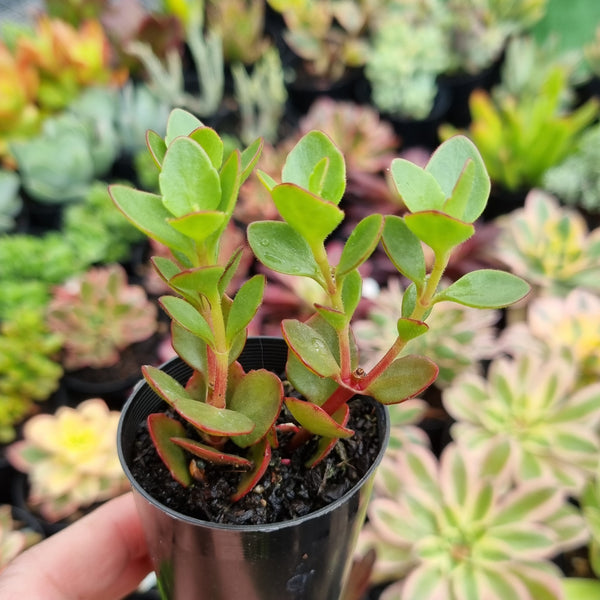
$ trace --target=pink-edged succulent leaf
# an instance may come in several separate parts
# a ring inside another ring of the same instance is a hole
[[[167,123],[165,139],[167,146],[176,138],[182,136],[187,136],[198,129],[204,127],[203,123],[196,117],[192,114],[180,108],[176,108],[171,111]]]
[[[241,159],[240,186],[248,178],[259,159],[261,155],[264,144],[264,138],[258,138],[242,152],[240,157]]]
[[[218,290],[220,297],[224,294],[236,273],[240,265],[243,253],[243,248],[239,247],[231,255],[226,265],[222,276],[219,281]]]
[[[379,241],[383,228],[384,221],[382,215],[378,214],[373,214],[368,216],[358,223],[350,235],[343,248],[341,257],[336,269],[336,274],[339,276],[343,275],[360,266],[366,261],[375,249]]]
[[[218,171],[214,168],[208,155],[198,143],[188,137],[178,137],[171,142],[165,155],[159,177],[160,188],[164,205],[173,217],[181,217],[192,212],[217,210],[221,197],[221,185]]]
[[[308,324],[292,319],[285,319],[282,323],[282,328],[283,336],[290,349],[299,360],[309,369],[316,374],[322,377],[334,377],[340,373],[340,367],[338,362],[334,356],[326,339],[316,330]]]
[[[195,141],[203,148],[215,169],[220,169],[223,160],[224,144],[223,142],[215,130],[209,127],[200,127],[189,133],[188,137]]]
[[[148,130],[146,134],[146,143],[152,157],[156,165],[160,168],[164,159],[167,148],[166,144],[162,137],[159,134],[152,130]]]
[[[395,404],[420,393],[436,380],[438,372],[438,366],[426,357],[409,355],[394,360],[389,367],[366,388],[365,392],[384,404]]]
[[[417,213],[405,215],[404,220],[407,226],[417,237],[431,248],[437,256],[445,256],[454,248],[470,238],[474,234],[475,230],[473,225],[459,220],[437,211],[425,211]]]
[[[189,303],[184,299],[174,296],[162,296],[159,302],[171,319],[204,341],[211,346],[215,343],[213,333],[206,319]]]
[[[342,425],[326,412],[314,403],[296,398],[286,397],[285,402],[286,406],[292,415],[300,425],[315,435],[333,438],[345,438],[350,437],[354,434],[353,430],[349,429]]]
[[[239,500],[250,492],[258,483],[266,471],[271,458],[271,448],[266,438],[264,438],[256,444],[250,447],[249,452],[249,457],[254,465],[253,469],[242,476],[236,491],[230,499],[234,502]]]
[[[252,468],[253,464],[250,460],[237,455],[223,452],[215,448],[191,439],[180,437],[172,437],[171,440],[172,443],[198,457],[215,464],[234,466],[239,468],[248,469]]]
[[[481,269],[467,273],[438,294],[436,300],[449,300],[464,305],[477,308],[502,308],[520,300],[528,294],[531,288],[523,279],[510,273],[493,269]]]
[[[185,436],[185,429],[182,423],[161,413],[156,413],[148,416],[147,422],[150,435],[154,445],[161,459],[175,480],[185,487],[189,486],[191,482],[191,477],[188,466],[188,461],[184,452],[181,447],[172,442],[171,438]]]
[[[187,381],[184,390],[195,400],[204,402],[206,398],[206,381],[203,372],[195,370]]]
[[[342,154],[329,137],[321,131],[313,130],[302,137],[287,156],[282,172],[282,182],[295,184],[336,205],[341,201],[345,190],[346,178],[345,160]]]
[[[192,241],[169,225],[168,221],[173,215],[164,207],[161,196],[138,190],[119,184],[109,186],[110,194],[115,204],[128,220],[149,237],[175,250],[179,250],[186,255],[193,254],[194,250]]]
[[[271,191],[272,198],[282,218],[296,231],[303,237],[312,248],[323,244],[326,238],[333,232],[343,219],[344,213],[337,205],[322,198],[294,184],[280,184]]]
[[[240,185],[240,178],[241,160],[239,151],[236,150],[230,154],[223,166],[219,174],[221,185],[221,199],[217,208],[230,218],[234,210],[237,201]]]
[[[431,210],[441,210],[446,199],[446,196],[433,175],[409,160],[397,158],[391,162],[391,174],[397,190],[403,202],[412,213]]]
[[[177,218],[169,219],[169,224],[175,229],[181,233],[199,243],[203,242],[216,231],[223,227],[227,220],[227,214],[214,210],[212,211],[201,211],[193,212]]]
[[[187,269],[173,276],[167,283],[179,292],[183,294],[192,294],[196,292],[210,299],[215,298],[218,294],[218,285],[225,269],[221,266],[210,266],[191,269]]]
[[[340,437],[327,437],[323,436],[318,439],[316,450],[310,458],[306,461],[305,466],[308,468],[312,468],[321,462],[325,458],[326,458],[335,446],[339,438]],[[341,426],[345,428],[350,415],[350,411],[348,405],[344,404],[331,416],[333,420]]]
[[[255,315],[261,303],[263,295],[265,283],[265,277],[262,275],[256,275],[245,281],[236,294],[228,312],[226,326],[226,338],[228,343],[231,344],[233,340],[241,331],[245,330],[248,325]]]
[[[155,256],[150,259],[150,261],[156,272],[167,285],[169,284],[169,280],[176,275],[181,272],[181,268],[173,261],[165,257]]]
[[[254,428],[254,424],[249,418],[242,414],[228,409],[220,409],[208,404],[195,400],[186,392],[185,388],[172,377],[158,368],[146,365],[142,369],[144,376],[150,387],[188,422],[201,431],[213,436],[232,436],[249,434]]]
[[[392,215],[388,215],[385,219],[385,224],[382,235],[382,240],[384,249],[391,261],[399,272],[419,286],[419,288],[424,285],[426,273],[426,266],[424,253],[420,240],[408,227],[404,220],[400,217]]]
[[[407,342],[426,333],[429,328],[427,324],[422,321],[403,317],[398,320],[397,325],[398,336],[404,341]]]
[[[270,269],[285,274],[311,277],[323,285],[323,279],[310,247],[304,238],[287,223],[279,221],[261,221],[250,224],[247,231],[248,241],[257,259]]]
[[[259,369],[246,374],[237,384],[233,395],[229,403],[231,409],[248,417],[256,425],[249,435],[237,436],[231,439],[240,447],[247,447],[254,444],[264,437],[274,425],[280,412],[283,400],[283,386],[279,378],[274,374],[264,369]]]
[[[181,359],[194,369],[206,373],[207,371],[207,346],[205,342],[177,323],[173,322],[171,328],[171,342],[175,351]]]
[[[323,306],[319,304],[315,304],[314,307],[318,313],[331,327],[337,331],[341,331],[346,326],[348,319],[345,313],[326,306]]]

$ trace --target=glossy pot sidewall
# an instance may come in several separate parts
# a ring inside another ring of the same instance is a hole
[[[295,520],[259,526],[237,526],[211,523],[188,517],[172,510],[153,499],[133,478],[128,465],[133,453],[133,441],[138,425],[149,414],[161,409],[165,404],[141,381],[134,390],[122,413],[118,436],[118,449],[122,465],[130,480],[163,597],[169,600],[230,600],[237,597],[246,600],[338,600],[344,580],[351,563],[355,542],[363,523],[375,472],[387,444],[389,425],[386,408],[377,404],[381,445],[378,458],[357,485],[339,500],[315,512]],[[283,372],[286,358],[286,344],[279,338],[249,338],[240,360],[246,369],[265,368],[278,373]],[[166,372],[183,381],[189,376],[189,367],[176,358],[162,366]]]

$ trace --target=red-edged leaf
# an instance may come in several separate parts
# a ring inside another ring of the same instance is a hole
[[[345,438],[351,437],[355,432],[347,428],[340,424],[326,412],[314,403],[294,398],[289,397],[285,399],[286,406],[292,415],[298,422],[303,427],[316,435],[328,437]]]
[[[226,465],[231,465],[242,468],[251,468],[254,464],[249,460],[240,456],[219,451],[215,448],[187,438],[179,437],[174,437],[170,439],[173,443],[196,456],[215,464]]]
[[[271,455],[271,448],[266,439],[265,437],[258,444],[251,446],[249,454],[254,465],[254,469],[244,474],[239,483],[237,490],[231,497],[232,502],[236,502],[249,493],[258,483],[266,471],[270,461]]]
[[[161,413],[156,413],[148,416],[147,423],[150,436],[159,455],[162,460],[175,480],[185,487],[189,486],[191,482],[191,476],[188,468],[187,459],[184,451],[170,440],[173,437],[185,435],[185,428],[180,422]]]
[[[322,437],[318,440],[316,452],[308,460],[305,464],[307,468],[312,468],[322,461],[331,451],[335,446],[339,438],[335,437],[330,438],[326,437]],[[350,411],[348,405],[344,403],[331,417],[341,426],[345,427],[348,421],[350,415]]]

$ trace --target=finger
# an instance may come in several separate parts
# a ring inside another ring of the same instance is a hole
[[[39,599],[50,600],[111,600],[120,598],[134,590],[146,574],[152,569],[148,555],[145,540],[131,493],[108,502],[75,523],[25,552],[14,560],[0,576],[0,597],[7,600]]]

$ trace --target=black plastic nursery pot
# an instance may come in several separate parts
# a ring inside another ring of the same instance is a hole
[[[376,459],[356,485],[334,502],[305,516],[283,522],[261,525],[236,525],[213,523],[190,517],[173,510],[159,502],[143,489],[133,476],[130,467],[134,451],[134,442],[139,425],[152,413],[164,409],[164,403],[143,380],[137,385],[122,412],[118,435],[118,450],[122,465],[131,482],[136,504],[144,529],[163,600],[229,600],[236,598],[247,600],[339,600],[346,575],[350,568],[355,541],[363,523],[376,469],[384,453],[389,435],[389,422],[385,407],[376,404],[380,446]],[[250,338],[239,360],[246,370],[264,368],[282,374],[286,363],[287,347],[281,338]],[[163,370],[184,383],[192,371],[177,357],[162,366]]]

